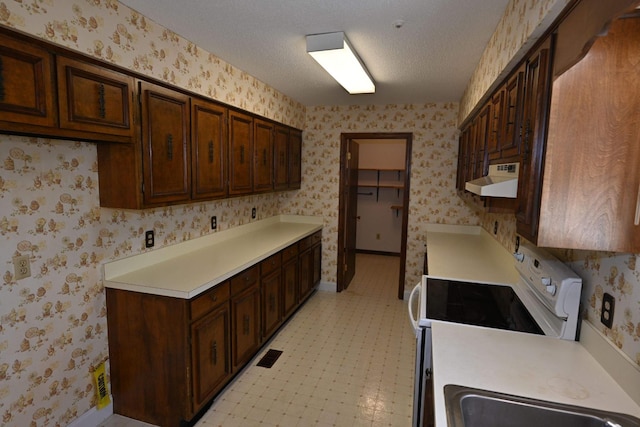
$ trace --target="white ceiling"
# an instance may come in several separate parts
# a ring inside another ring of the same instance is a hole
[[[390,104],[399,103],[453,102],[459,101],[487,43],[504,11],[509,0],[182,0],[120,0],[121,2],[283,93],[307,106],[314,105]],[[306,34],[344,31],[376,82],[376,94],[348,95],[306,52]],[[394,25],[399,19],[405,22],[400,29]]]

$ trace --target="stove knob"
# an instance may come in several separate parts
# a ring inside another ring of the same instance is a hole
[[[547,277],[542,277],[541,280],[542,284],[546,287],[546,291],[553,296],[554,296],[557,290],[557,286],[551,282],[551,278]]]
[[[525,255],[523,253],[515,252],[513,255],[518,262],[523,262]]]

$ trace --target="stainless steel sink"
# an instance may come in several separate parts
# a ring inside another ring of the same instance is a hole
[[[456,385],[445,385],[444,392],[448,423],[449,427],[624,427],[640,427],[640,419],[629,415],[549,402]]]

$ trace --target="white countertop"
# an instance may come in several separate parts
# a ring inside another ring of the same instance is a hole
[[[181,298],[190,299],[305,237],[322,229],[322,218],[302,216],[281,215],[215,233],[185,242],[103,264],[105,287]]]
[[[448,383],[560,403],[624,413],[640,418],[640,408],[579,342],[555,339],[543,336],[435,321],[432,325],[435,417],[437,427],[447,427],[443,388]]]
[[[426,240],[429,272],[430,276],[477,282],[501,284],[513,284],[517,282],[518,276],[512,255],[495,239],[479,226],[459,226],[434,224],[428,226]]]

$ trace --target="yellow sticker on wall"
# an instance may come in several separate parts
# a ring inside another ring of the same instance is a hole
[[[97,406],[98,410],[103,408],[110,404],[109,392],[107,387],[107,383],[105,370],[105,366],[104,362],[97,367],[93,373],[94,383],[96,388]]]

